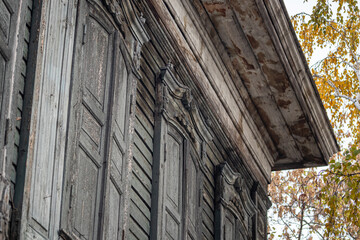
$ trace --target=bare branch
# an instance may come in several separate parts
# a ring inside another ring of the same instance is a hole
[[[352,102],[356,108],[360,111],[360,103],[356,98],[352,98],[346,95],[341,94],[339,90],[331,80],[326,81],[328,82],[330,86],[334,88],[335,93],[334,96],[336,97],[345,99]]]
[[[292,16],[291,19],[292,20],[299,16],[307,16],[311,17],[312,16],[308,13],[304,12],[299,12],[301,13],[298,13]]]
[[[335,94],[334,96],[339,98],[343,98],[348,100],[352,102],[353,102],[354,106],[360,111],[360,103],[355,99],[345,95],[339,94]]]

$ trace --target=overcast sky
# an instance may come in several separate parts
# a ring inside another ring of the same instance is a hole
[[[312,9],[316,2],[315,0],[309,0],[309,1],[304,3],[304,0],[283,0],[287,8],[289,15],[291,16],[297,13],[301,12],[305,12],[310,13]]]

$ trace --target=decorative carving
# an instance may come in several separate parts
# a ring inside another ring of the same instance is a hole
[[[235,186],[236,191],[240,194],[242,193],[242,189],[244,184],[244,179],[242,177],[238,177],[235,181],[234,188]]]
[[[197,140],[195,138],[194,129],[191,125],[190,122],[184,114],[176,114],[175,117],[182,126],[186,131],[190,137],[192,141],[193,141]]]
[[[168,65],[167,63],[166,67],[169,71],[173,71],[174,67],[174,66],[171,61],[171,59],[168,60]]]
[[[206,149],[207,143],[204,141],[202,141],[201,146],[201,159],[205,160],[206,156],[207,158]]]
[[[236,234],[242,234],[246,239],[250,239],[252,235],[252,218],[256,212],[256,206],[250,196],[249,190],[242,175],[234,172],[227,163],[223,163],[217,166],[216,179],[216,216],[215,220],[216,228],[221,230],[216,234],[215,239],[223,239],[226,235],[224,226],[226,217],[226,215],[230,215],[234,217],[238,223],[238,227],[241,229],[240,233],[236,231]],[[235,235],[233,239],[240,239],[241,235]]]
[[[156,89],[156,98],[157,114],[165,114],[166,118],[170,120],[176,120],[190,136],[191,140],[196,141],[197,136],[201,141],[208,141],[212,138],[207,129],[205,121],[200,115],[190,89],[186,86],[177,81],[171,70],[173,66],[170,60],[166,67],[161,68],[160,74],[156,81],[157,86]],[[199,145],[198,153],[201,153],[201,146]]]
[[[137,13],[133,6],[130,0],[124,0],[120,1],[122,6],[124,10],[124,17],[128,25],[130,31],[133,35],[134,38],[142,45],[150,40],[150,38],[148,34],[145,29],[144,25],[146,21],[142,13],[140,13],[140,17]],[[114,1],[116,0],[111,0]]]
[[[161,109],[161,113],[165,113],[167,111],[169,102],[168,93],[168,92],[165,85],[162,85],[162,96]]]
[[[149,36],[146,31],[144,25],[146,21],[142,13],[138,16],[130,1],[126,0],[121,1],[119,0],[102,0],[108,10],[112,15],[122,34],[125,39],[133,39],[128,42],[134,42],[132,51],[133,53],[133,59],[134,67],[137,73],[140,68],[141,49],[143,44],[149,41]],[[133,34],[131,36],[125,36],[125,32]],[[131,31],[125,31],[125,26],[126,26]]]
[[[143,13],[141,11],[140,16],[139,18],[143,25],[146,23],[146,19],[143,17]]]
[[[112,15],[119,28],[123,35],[124,35],[125,31],[124,27],[124,23],[125,21],[123,12],[119,3],[115,0],[103,0],[104,3],[108,10]]]
[[[182,98],[182,104],[184,105],[185,109],[189,111],[191,109],[191,105],[192,99],[193,98],[191,94],[191,90],[189,89],[187,89],[187,90],[184,94]]]
[[[135,40],[134,43],[133,60],[136,71],[139,71],[140,67],[141,59],[141,49],[142,47],[140,43],[138,42],[140,41]]]
[[[245,215],[244,210],[243,204],[241,202],[240,198],[236,196],[232,197],[230,200],[230,202],[233,203],[238,212],[239,214],[240,212],[240,215],[244,218]]]

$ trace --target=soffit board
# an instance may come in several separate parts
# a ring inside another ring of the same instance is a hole
[[[238,79],[234,78],[234,82],[242,80],[242,84],[234,84],[245,87],[262,121],[257,127],[261,128],[264,124],[266,130],[276,147],[277,153],[273,170],[277,170],[326,165],[329,157],[338,150],[336,141],[307,65],[300,49],[295,35],[283,4],[279,1],[253,0],[238,0],[222,1],[202,0],[201,2],[209,17],[225,49],[227,56],[224,61],[240,74]],[[214,39],[214,34],[209,34]]]

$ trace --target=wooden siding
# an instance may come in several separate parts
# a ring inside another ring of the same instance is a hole
[[[0,235],[5,237],[8,236],[10,216],[10,209],[15,205],[13,203],[17,173],[18,164],[17,160],[19,151],[21,126],[24,101],[24,90],[27,68],[28,55],[30,36],[30,30],[32,10],[32,0],[22,1],[22,4],[16,1],[0,0],[1,24],[0,28],[1,32],[1,41],[0,45],[1,59],[5,60],[5,64],[1,63],[0,71],[1,91],[0,96],[1,128],[0,132],[3,137],[0,139],[1,149],[1,158],[6,161],[3,165],[1,180],[6,182],[7,187],[0,186],[3,199],[1,200],[6,206],[1,206],[0,215],[2,219],[0,219],[1,228]],[[7,214],[1,211],[8,209]],[[6,149],[6,153],[2,150]],[[5,154],[4,158],[2,154]]]
[[[24,15],[26,20],[25,28],[21,29],[24,31],[24,36],[22,44],[22,57],[17,72],[19,73],[18,78],[14,87],[14,91],[16,94],[16,109],[14,109],[14,114],[15,112],[14,119],[15,124],[14,141],[14,145],[13,154],[11,154],[11,157],[14,170],[16,171],[17,165],[18,154],[20,141],[21,121],[24,102],[24,91],[26,75],[26,70],[28,58],[28,52],[30,37],[30,31],[32,8],[32,0],[26,1],[26,6]],[[11,178],[12,184],[12,192],[14,192],[15,183],[16,179],[16,175]]]
[[[142,78],[137,84],[137,89],[136,110],[135,114],[136,118],[135,124],[134,147],[133,159],[132,180],[130,210],[130,222],[129,226],[131,235],[136,239],[147,239],[150,235],[150,222],[152,178],[153,150],[154,124],[155,92],[155,78],[158,64],[152,52],[150,52],[153,47],[151,44],[147,44],[143,48],[140,71]]]
[[[183,76],[187,83],[192,81],[187,72],[183,72],[183,64],[173,54],[176,50],[168,45],[171,41],[167,39],[168,36],[159,25],[152,13],[146,5],[139,5],[138,8],[143,12],[146,19],[146,27],[152,41],[143,47],[142,52],[141,68],[140,70],[142,78],[138,83],[137,88],[135,136],[134,139],[134,154],[131,195],[130,230],[130,239],[145,239],[149,238],[150,231],[149,226],[151,219],[149,219],[151,200],[151,194],[152,174],[153,152],[154,122],[154,117],[155,79],[161,68],[165,66],[169,59],[173,59],[177,66],[175,69],[176,75],[181,76],[176,80],[183,81]],[[216,166],[230,158],[226,149],[221,141],[217,136],[213,136],[213,141],[208,144],[206,151],[204,177],[202,183],[202,203],[201,223],[202,239],[214,239],[215,230],[214,228],[215,218],[214,214],[215,208],[214,197],[215,199],[215,180],[214,178]],[[238,166],[232,166],[247,176],[249,175],[240,159]],[[249,177],[249,186],[254,183]]]

